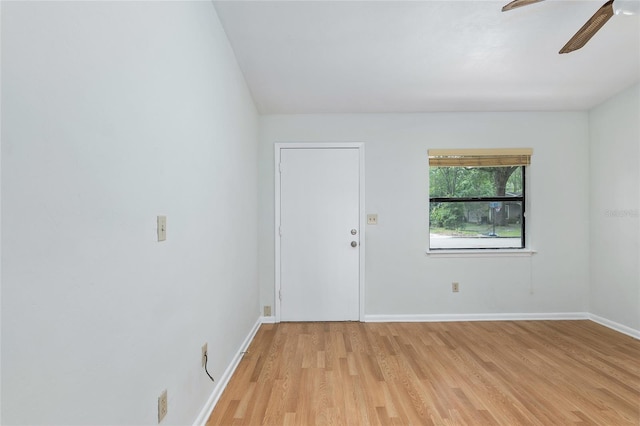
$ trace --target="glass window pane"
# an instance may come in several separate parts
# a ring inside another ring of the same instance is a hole
[[[518,166],[508,167],[430,167],[430,197],[466,198],[471,197],[512,196],[522,196],[523,192],[522,185],[522,180],[523,167]]]
[[[522,201],[505,202],[475,201],[473,202],[430,202],[430,249],[466,249],[489,248],[523,248],[522,241]]]

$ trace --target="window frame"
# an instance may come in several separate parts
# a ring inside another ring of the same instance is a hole
[[[526,249],[526,186],[527,182],[526,175],[526,165],[518,166],[522,174],[522,196],[497,196],[475,197],[429,197],[429,212],[431,207],[431,203],[454,203],[477,202],[499,202],[503,203],[510,202],[521,202],[521,222],[520,226],[521,230],[520,243],[520,247],[507,247],[503,248],[497,247],[466,247],[434,248],[431,247],[431,236],[429,236],[429,251],[453,250],[514,250],[521,250]],[[429,232],[431,229],[430,216],[429,218]],[[438,166],[429,166],[433,168]]]
[[[427,219],[429,235],[428,237],[427,254],[462,256],[492,255],[496,254],[521,256],[535,253],[529,246],[527,213],[529,209],[528,202],[528,178],[533,150],[529,148],[517,148],[513,149],[454,149],[450,150],[442,149],[428,151],[429,157],[428,168],[430,177],[431,167],[501,167],[518,166],[522,177],[522,193],[518,196],[490,196],[468,197],[431,197],[431,183],[429,179],[429,199]],[[431,207],[433,202],[439,203],[496,202],[506,203],[510,202],[519,203],[521,207],[520,222],[520,247],[432,247],[431,228]],[[477,161],[479,164],[469,164]],[[508,163],[513,160],[516,163]]]

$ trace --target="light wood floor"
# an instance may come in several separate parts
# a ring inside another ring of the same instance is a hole
[[[608,329],[590,321],[524,321],[516,322],[387,323],[292,323],[266,324],[261,327],[210,417],[207,425],[506,425],[640,425],[640,341]]]

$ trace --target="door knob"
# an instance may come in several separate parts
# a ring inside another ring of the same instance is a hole
[[[355,241],[352,241],[351,244],[352,247],[355,247],[359,244]]]
[[[352,229],[351,232],[352,235],[356,235],[357,234],[357,230],[356,229]]]

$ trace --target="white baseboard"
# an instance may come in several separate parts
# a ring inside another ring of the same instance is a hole
[[[619,332],[630,336],[636,339],[640,340],[640,331],[624,325],[604,318],[593,314],[589,314],[589,319],[597,323],[614,330]]]
[[[512,321],[535,320],[581,320],[590,319],[589,314],[585,312],[574,312],[570,313],[515,313],[473,314],[429,314],[407,315],[365,315],[364,322],[444,322],[467,321]]]
[[[243,354],[249,346],[263,321],[262,317],[258,318],[258,319],[241,345],[236,355],[218,381],[206,403],[194,423],[194,426],[204,426],[211,414],[215,406],[227,385],[240,362],[242,360]]]

